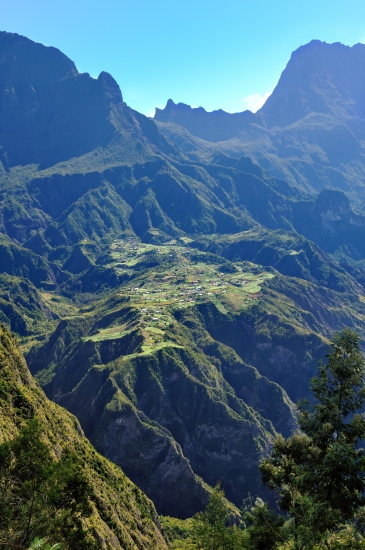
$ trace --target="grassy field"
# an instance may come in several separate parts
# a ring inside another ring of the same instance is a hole
[[[174,324],[174,311],[191,307],[196,304],[212,301],[223,313],[227,310],[240,310],[247,307],[259,299],[262,284],[273,275],[265,271],[254,273],[251,264],[237,264],[235,273],[223,273],[219,263],[208,263],[198,259],[206,260],[206,254],[199,254],[192,259],[193,251],[174,240],[162,245],[154,245],[142,243],[133,238],[115,241],[111,246],[111,262],[107,265],[122,273],[134,274],[133,284],[128,283],[120,288],[118,293],[127,303],[138,311],[138,317],[129,323],[106,328],[86,339],[98,341],[122,338],[131,331],[140,328],[144,344],[140,347],[143,352],[174,343],[166,341],[166,330]],[[155,267],[145,270],[142,276],[138,276],[138,266],[148,262],[152,257],[155,261]]]
[[[78,303],[78,299],[67,298],[58,291],[41,291],[40,295],[45,305],[54,314],[54,319],[43,323],[32,335],[21,338],[21,345],[26,352],[34,345],[38,345],[54,328],[59,320],[102,315],[110,297],[114,295],[118,302],[122,302],[132,309],[133,313],[127,321],[118,319],[82,339],[97,342],[122,339],[136,330],[142,338],[139,353],[147,353],[168,346],[178,345],[171,337],[171,330],[176,323],[176,312],[204,303],[211,302],[224,314],[228,311],[237,312],[247,308],[260,299],[262,283],[275,276],[250,262],[231,262],[228,271],[219,258],[188,247],[187,239],[173,240],[161,245],[144,244],[132,237],[114,241],[110,246],[110,251],[104,267],[113,269],[117,274],[126,276],[126,282],[111,292],[95,294],[88,305]]]

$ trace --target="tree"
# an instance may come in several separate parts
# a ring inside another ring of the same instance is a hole
[[[61,543],[57,543],[51,546],[50,543],[48,543],[46,539],[41,539],[37,537],[36,537],[29,548],[29,550],[62,550],[62,545]]]
[[[226,523],[228,522],[229,516],[229,509],[224,497],[224,493],[218,484],[214,489],[211,495],[205,511],[196,517],[195,539],[199,547],[209,550],[219,550],[224,548],[227,543]]]
[[[279,515],[270,509],[268,505],[259,498],[257,498],[253,506],[248,507],[244,514],[244,520],[246,525],[246,529],[245,533],[247,542],[245,547],[249,550],[267,550],[272,548],[276,545],[279,545],[287,540],[287,538],[283,528],[285,521],[284,517]]]
[[[188,537],[180,540],[176,539],[170,547],[183,550],[241,550],[246,547],[244,540],[245,537],[243,531],[235,525],[229,525],[233,510],[225,498],[223,491],[218,484],[213,490],[211,494],[206,508],[204,512],[196,514],[192,519],[192,527]]]
[[[54,460],[47,445],[43,440],[40,425],[36,420],[29,420],[15,439],[0,445],[0,545],[9,548],[28,548],[36,536],[46,537],[50,536],[53,542],[63,542],[62,548],[92,549],[93,545],[83,527],[82,519],[89,516],[92,511],[89,501],[91,494],[91,487],[83,471],[82,465],[75,454],[66,450],[59,461]]]
[[[318,374],[311,381],[310,386],[315,398],[314,404],[304,403],[300,406],[300,412],[298,420],[301,431],[286,440],[281,436],[275,441],[270,457],[264,460],[260,467],[264,484],[277,492],[279,496],[279,507],[289,515],[286,527],[287,537],[295,542],[293,548],[312,548],[331,533],[352,520],[357,512],[364,503],[365,477],[365,457],[364,450],[358,446],[361,439],[365,437],[365,416],[357,412],[365,404],[364,359],[360,350],[359,335],[350,329],[346,329],[333,337],[327,362],[320,365]]]

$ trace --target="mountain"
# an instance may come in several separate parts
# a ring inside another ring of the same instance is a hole
[[[352,47],[345,46],[340,43],[329,44],[315,40],[308,44],[301,47],[293,53],[290,60],[273,92],[259,112],[269,128],[273,126],[287,127],[312,113],[317,113],[333,117],[337,119],[355,123],[355,119],[365,119],[365,45],[357,44]]]
[[[128,149],[133,150],[137,148],[142,156],[147,153],[143,150],[157,145],[153,142],[157,140],[160,149],[172,150],[148,120],[125,105],[119,86],[110,74],[102,72],[96,80],[86,73],[80,74],[77,70],[75,64],[57,49],[43,46],[17,34],[0,32],[1,65],[0,84],[0,139],[1,151],[0,160],[5,169],[18,165],[37,164],[45,167],[86,154],[97,149],[103,149],[116,143],[128,141]]]
[[[162,122],[174,123],[188,129],[191,134],[207,141],[216,142],[227,140],[236,135],[251,124],[259,123],[260,119],[255,114],[248,110],[241,113],[228,113],[220,109],[212,112],[208,112],[202,107],[194,108],[182,103],[175,104],[172,99],[169,99],[164,109],[156,108],[154,120]]]
[[[128,282],[121,285],[117,293],[86,308],[85,315],[62,321],[50,339],[42,346],[33,349],[27,357],[30,368],[40,381],[49,396],[77,415],[89,438],[100,452],[122,466],[126,473],[153,499],[159,513],[187,517],[201,509],[207,498],[207,489],[203,481],[213,486],[220,479],[229,498],[238,506],[247,490],[261,492],[257,476],[247,473],[256,470],[258,462],[278,429],[289,434],[295,425],[295,407],[284,391],[243,360],[241,354],[212,334],[211,321],[244,324],[246,304],[256,303],[260,277],[236,267],[235,274],[226,273],[224,289],[215,282],[219,279],[219,264],[201,252],[198,258],[187,258],[182,247],[177,245],[163,246],[163,257],[157,245],[140,246],[136,253],[128,241],[116,244],[110,261],[128,271]],[[240,280],[247,275],[252,282],[247,291],[240,290]],[[131,252],[133,268],[124,263]],[[134,453],[134,448],[143,449],[140,459]],[[230,301],[236,297],[238,301],[234,309]]]
[[[212,161],[218,152],[232,157],[249,156],[276,177],[284,179],[310,193],[317,192],[324,188],[338,189],[349,193],[361,208],[364,200],[364,180],[365,95],[365,46],[359,43],[351,48],[338,43],[330,44],[314,40],[293,53],[274,90],[261,109],[255,114],[247,112],[232,114],[216,111],[209,113],[201,108],[193,108],[180,103],[176,105],[170,99],[164,110],[156,109],[155,119],[158,123],[161,132],[180,147],[192,159],[198,158]],[[189,134],[199,139],[194,141]]]
[[[238,507],[249,493],[270,498],[261,485],[258,465],[278,433],[289,435],[296,427],[296,400],[308,396],[308,383],[334,332],[350,325],[365,336],[365,251],[363,245],[365,217],[361,210],[362,177],[362,141],[358,132],[356,147],[342,134],[353,158],[347,161],[335,153],[323,157],[330,135],[336,140],[337,127],[361,126],[360,97],[352,90],[352,108],[343,105],[345,94],[328,58],[337,59],[336,48],[352,54],[363,49],[312,43],[293,56],[286,71],[293,75],[297,57],[312,77],[302,82],[286,75],[271,103],[256,114],[209,113],[169,102],[165,122],[151,120],[126,106],[116,81],[104,72],[96,79],[78,72],[73,62],[56,50],[10,33],[0,33],[0,146],[0,320],[16,333],[29,367],[48,397],[75,415],[95,449],[119,466],[153,501],[159,513],[185,518],[204,508],[213,485],[220,481],[228,498]],[[313,112],[315,102],[304,101],[296,112],[292,84],[302,98],[312,90],[326,98],[327,112]],[[278,144],[284,134],[295,140],[301,156],[291,156]],[[286,127],[280,109],[284,93],[286,109],[300,118]],[[311,51],[318,62],[323,47],[323,66],[330,71],[322,83]],[[341,173],[349,185],[340,187],[322,177]],[[303,127],[319,128],[313,145]],[[339,90],[334,101],[327,99],[331,86]],[[330,120],[327,135],[321,122]],[[270,126],[276,109],[278,124]],[[322,161],[313,160],[321,148]]]
[[[45,395],[31,375],[17,346],[16,339],[4,326],[0,324],[0,443],[14,439],[29,417],[38,419],[45,442],[51,450],[53,455],[59,459],[62,454],[72,450],[82,459],[87,477],[92,486],[92,514],[88,528],[89,534],[98,547],[104,549],[115,548],[148,549],[153,548],[160,549],[167,548],[154,506],[136,486],[132,484],[121,470],[96,452],[85,437],[77,419],[65,410],[47,399]]]

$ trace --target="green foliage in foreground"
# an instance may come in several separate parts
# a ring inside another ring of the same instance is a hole
[[[229,525],[231,518],[232,510],[225,498],[223,491],[218,484],[212,492],[205,511],[197,514],[192,518],[188,520],[177,520],[167,517],[161,519],[167,536],[171,543],[170,548],[176,549],[193,550],[207,549],[208,550],[234,550],[244,548],[244,532],[235,525]]]
[[[48,548],[64,548],[91,549],[96,546],[90,541],[82,522],[83,518],[89,517],[92,511],[89,500],[92,490],[78,458],[73,452],[65,452],[59,461],[54,461],[48,447],[42,440],[40,427],[37,421],[33,420],[27,423],[16,438],[0,445],[0,547],[13,548],[28,548],[32,540],[31,548],[47,548],[48,541],[34,538],[41,535],[49,537],[52,542],[62,542],[62,546],[49,544]]]
[[[271,550],[308,549],[312,550],[345,548],[352,549],[365,549],[365,451],[358,445],[365,436],[365,415],[357,413],[365,404],[365,361],[360,350],[359,335],[350,329],[346,329],[332,338],[332,350],[327,357],[327,362],[320,365],[318,374],[311,381],[310,387],[315,397],[315,404],[304,403],[300,406],[299,423],[301,430],[286,440],[281,436],[276,439],[270,456],[262,462],[260,468],[264,484],[278,493],[281,515],[271,510],[260,498],[244,515],[245,530],[228,525],[229,513],[222,491],[217,486],[212,494],[205,512],[194,517],[189,529],[184,532],[181,526],[175,529],[167,522],[167,533],[172,541],[171,548],[203,550]]]
[[[62,544],[60,543],[52,544],[52,545],[45,540],[47,539],[41,539],[37,537],[36,537],[32,543],[29,549],[30,550],[61,550],[62,548]]]
[[[282,436],[276,440],[270,457],[263,461],[260,467],[264,484],[277,492],[281,509],[289,518],[273,542],[278,546],[280,538],[286,540],[289,548],[335,548],[339,537],[345,537],[341,544],[346,545],[345,539],[353,538],[350,548],[365,547],[361,534],[359,512],[364,504],[365,478],[365,452],[358,445],[365,436],[365,416],[357,412],[365,404],[364,368],[365,362],[360,350],[359,335],[350,329],[346,329],[332,338],[332,350],[327,357],[327,362],[320,365],[318,374],[311,381],[310,387],[315,397],[315,403],[311,406],[307,403],[301,404],[299,419],[300,432],[285,440]],[[258,522],[253,521],[252,534]]]
[[[6,469],[0,465],[0,488],[4,489],[4,482],[16,472],[15,467],[25,455],[15,452],[16,439],[23,433],[23,429],[31,419],[37,420],[41,436],[31,441],[36,446],[37,439],[46,445],[49,451],[44,452],[47,459],[41,466],[40,473],[55,475],[36,478],[43,484],[36,484],[37,495],[49,495],[48,486],[62,491],[67,480],[70,490],[76,487],[69,484],[73,481],[83,481],[84,476],[91,487],[89,500],[93,513],[88,517],[83,516],[76,507],[76,512],[88,537],[94,540],[97,548],[161,550],[167,546],[161,533],[157,514],[152,504],[135,485],[130,482],[121,469],[97,453],[82,433],[76,418],[53,402],[49,401],[32,378],[17,345],[16,338],[0,322],[0,448],[7,441],[14,453],[10,471],[7,462]],[[36,536],[46,539],[45,544],[53,544],[60,540],[63,550],[77,550],[81,546],[71,543],[69,539],[62,541],[62,535],[53,528],[56,524],[61,531],[63,519],[68,521],[67,512],[70,508],[65,501],[56,501],[61,492],[53,491],[48,507],[40,501],[40,509],[48,512],[35,516],[35,520],[41,520],[45,522],[44,530],[41,524],[33,523],[34,528],[28,538],[30,544]],[[16,510],[12,511],[12,525],[2,525],[2,533],[7,537],[14,534],[17,519]],[[69,498],[71,492],[65,493],[61,496]],[[4,544],[0,548],[11,548],[11,545]],[[71,503],[71,510],[75,511],[75,503]],[[73,511],[69,520],[74,519],[75,514]],[[7,493],[10,499],[13,490]],[[3,518],[0,513],[0,523]],[[1,498],[5,498],[4,491]],[[0,505],[0,512],[4,509]]]

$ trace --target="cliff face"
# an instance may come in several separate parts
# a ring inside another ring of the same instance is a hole
[[[198,137],[213,142],[227,140],[249,129],[251,124],[269,128],[278,127],[284,128],[313,113],[331,116],[339,120],[365,118],[365,46],[361,43],[349,48],[339,43],[329,44],[318,40],[314,40],[294,51],[275,88],[261,109],[255,114],[248,111],[233,114],[218,110],[208,113],[203,107],[193,108],[183,103],[175,104],[173,100],[169,99],[164,109],[156,109],[155,120],[167,123],[173,123],[183,126]]]
[[[107,261],[124,271],[126,279],[108,298],[92,302],[70,318],[63,320],[45,343],[27,353],[28,364],[49,396],[75,414],[95,447],[120,466],[153,500],[159,512],[185,518],[203,508],[207,498],[208,486],[220,481],[228,498],[238,506],[248,491],[268,498],[261,485],[257,466],[277,433],[289,435],[296,427],[294,402],[307,396],[309,380],[315,373],[318,360],[325,354],[329,336],[344,325],[354,326],[363,333],[365,328],[361,287],[342,269],[326,261],[325,255],[313,245],[305,250],[306,240],[283,233],[253,231],[238,235],[217,237],[194,243],[206,252],[176,244],[157,245],[118,241]],[[285,277],[272,268],[268,272],[251,262],[258,259],[286,271]]]
[[[55,371],[46,374],[52,350],[64,348],[68,333],[78,333],[78,329],[67,324],[59,327],[57,338],[28,358],[32,370],[39,369],[37,375],[41,380],[52,379],[45,387],[48,394],[78,417],[87,435],[100,452],[121,466],[136,484],[141,487],[154,502],[160,514],[189,517],[203,508],[208,496],[206,484],[215,485],[220,479],[228,497],[238,506],[247,491],[262,492],[257,471],[258,464],[276,433],[273,423],[286,434],[295,427],[295,408],[284,392],[242,361],[233,351],[213,341],[195,316],[187,317],[185,329],[182,320],[173,322],[174,327],[165,333],[165,342],[148,348],[135,310],[135,332],[120,336],[108,336],[106,340],[100,341],[100,326],[109,333],[118,329],[107,328],[123,324],[124,319],[130,318],[131,310],[121,304],[114,312],[108,323],[106,316],[83,328],[83,339],[76,338],[57,359]],[[207,340],[198,347],[194,338]],[[218,368],[213,361],[222,365]]]
[[[79,74],[73,62],[55,48],[47,48],[18,35],[2,32],[0,36],[0,52],[2,63],[0,82],[0,107],[1,143],[2,147],[1,160],[5,167],[23,164],[40,163],[49,165],[89,151],[100,145],[105,145],[112,139],[116,129],[114,124],[108,120],[113,110],[122,105],[122,96],[118,86],[111,76],[102,73],[96,81],[87,74]]]
[[[264,120],[269,127],[275,126],[286,127],[311,113],[320,113],[332,116],[338,119],[357,118],[365,119],[365,46],[361,43],[349,48],[340,43],[329,44],[314,39],[308,44],[299,48],[293,53],[274,90],[259,113],[264,116]]]
[[[348,47],[338,43],[330,44],[315,40],[294,51],[274,90],[261,109],[255,114],[247,112],[232,114],[216,111],[210,113],[181,104],[175,105],[170,99],[164,110],[156,110],[155,118],[162,133],[178,144],[190,158],[214,160],[223,153],[237,159],[242,155],[250,156],[273,175],[300,186],[305,191],[319,191],[324,188],[333,188],[351,193],[353,199],[362,203],[364,196],[363,178],[365,163],[364,149],[365,127],[365,48],[363,44]]]
[[[13,166],[37,163],[44,167],[89,153],[98,148],[103,149],[116,140],[124,141],[127,136],[131,139],[130,146],[133,151],[133,138],[142,137],[141,125],[144,126],[144,144],[147,149],[156,145],[152,142],[157,139],[160,147],[173,151],[161,136],[156,136],[155,127],[147,121],[141,121],[141,116],[128,108],[124,102],[119,86],[110,74],[102,71],[96,80],[87,73],[80,74],[77,70],[75,64],[56,48],[46,47],[17,34],[0,32],[0,56],[1,60],[0,83],[0,139],[1,149],[0,160],[6,169]]]
[[[144,244],[126,240],[116,242],[107,261],[123,270],[126,280],[108,299],[93,302],[72,318],[62,321],[48,341],[27,355],[30,368],[44,386],[48,395],[74,413],[97,449],[117,463],[154,501],[159,512],[185,518],[203,507],[207,496],[205,483],[213,485],[220,480],[229,499],[238,506],[247,492],[265,495],[261,486],[257,467],[277,432],[289,435],[296,427],[294,402],[307,395],[308,383],[333,331],[355,320],[360,331],[365,329],[360,286],[343,270],[326,261],[326,256],[315,246],[302,250],[307,241],[282,232],[275,235],[254,230],[238,235],[208,239],[190,243],[206,251],[184,247],[176,241],[163,245]],[[273,270],[269,273],[251,263],[259,258],[287,272],[286,277]]]
[[[93,513],[90,519],[90,533],[100,548],[107,549],[121,548],[145,549],[154,548],[158,549],[167,548],[153,504],[145,496],[125,475],[121,470],[103,457],[98,455],[85,437],[77,419],[62,408],[48,400],[29,372],[17,345],[16,338],[4,326],[0,324],[0,443],[9,440],[16,436],[25,419],[32,417],[39,420],[45,441],[49,446],[56,460],[67,448],[75,451],[84,462],[86,472],[93,489],[92,505]]]
[[[241,131],[249,127],[249,124],[261,123],[259,117],[247,110],[241,113],[230,114],[220,109],[212,112],[207,112],[203,107],[193,108],[188,105],[181,103],[175,104],[172,99],[169,99],[164,109],[156,108],[154,120],[162,122],[173,123],[185,127],[194,135],[204,140],[215,142],[226,140],[237,134]]]

